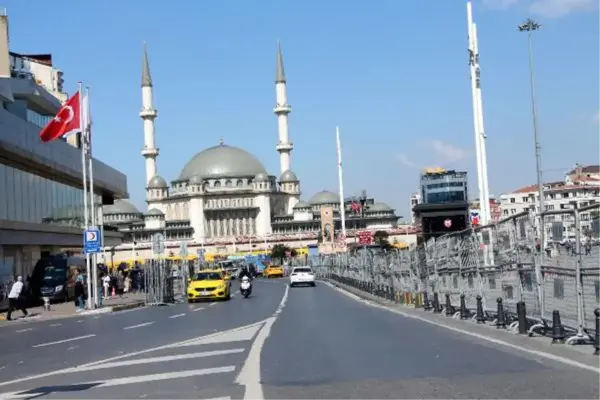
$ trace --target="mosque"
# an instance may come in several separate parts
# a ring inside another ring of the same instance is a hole
[[[278,125],[278,141],[276,148],[279,155],[280,172],[276,175],[270,174],[255,156],[222,140],[196,154],[183,167],[179,176],[169,182],[157,172],[159,150],[156,146],[154,121],[158,115],[153,103],[153,85],[146,46],[143,50],[141,87],[142,91],[142,108],[140,115],[143,122],[144,144],[141,154],[145,160],[147,212],[142,212],[127,200],[117,200],[114,205],[103,207],[104,224],[117,229],[124,234],[124,243],[116,248],[111,248],[112,253],[131,258],[132,250],[137,257],[146,258],[151,256],[151,238],[156,233],[163,233],[168,247],[177,253],[183,241],[190,247],[212,248],[218,252],[245,249],[267,248],[278,242],[289,242],[293,248],[317,242],[320,230],[320,211],[323,206],[333,207],[336,229],[340,228],[340,197],[332,191],[321,191],[306,201],[301,200],[301,184],[291,165],[291,154],[294,148],[289,135],[288,116],[292,110],[287,98],[286,80],[281,45],[277,45],[275,82],[276,104],[274,111]],[[396,229],[398,219],[394,210],[384,203],[377,203],[363,194],[361,213],[351,213],[356,204],[354,199],[346,199],[346,227],[350,233],[360,229],[379,230]]]

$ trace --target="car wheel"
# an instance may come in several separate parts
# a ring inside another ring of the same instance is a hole
[[[292,284],[291,282],[289,285],[290,288],[293,288],[294,286],[293,282]]]
[[[311,284],[312,287],[315,287],[316,285],[315,281],[314,283],[313,281]]]

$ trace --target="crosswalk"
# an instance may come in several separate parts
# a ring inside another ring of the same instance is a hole
[[[122,355],[75,367],[9,382],[0,382],[0,390],[7,392],[0,394],[0,399],[112,399],[135,398],[151,399],[155,398],[231,399],[244,399],[244,387],[236,383],[236,378],[247,359],[252,344],[265,321],[250,325],[152,349]]]

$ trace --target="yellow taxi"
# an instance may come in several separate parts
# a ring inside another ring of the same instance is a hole
[[[231,298],[231,285],[229,277],[221,270],[205,270],[197,273],[190,278],[187,288],[187,296],[188,302],[194,302],[205,299],[228,300]]]
[[[272,278],[283,277],[284,275],[284,271],[282,266],[277,266],[271,265],[264,269],[263,275],[267,278]]]

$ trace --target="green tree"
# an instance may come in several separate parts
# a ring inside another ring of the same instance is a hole
[[[291,257],[295,257],[297,254],[296,250],[282,244],[277,244],[272,247],[271,252],[271,259],[278,259],[282,260],[286,258],[287,258],[287,253],[291,253]]]
[[[392,247],[390,243],[389,242],[389,235],[387,232],[383,231],[376,231],[373,235],[373,239],[375,243],[381,247],[382,249],[387,250],[391,248]]]

